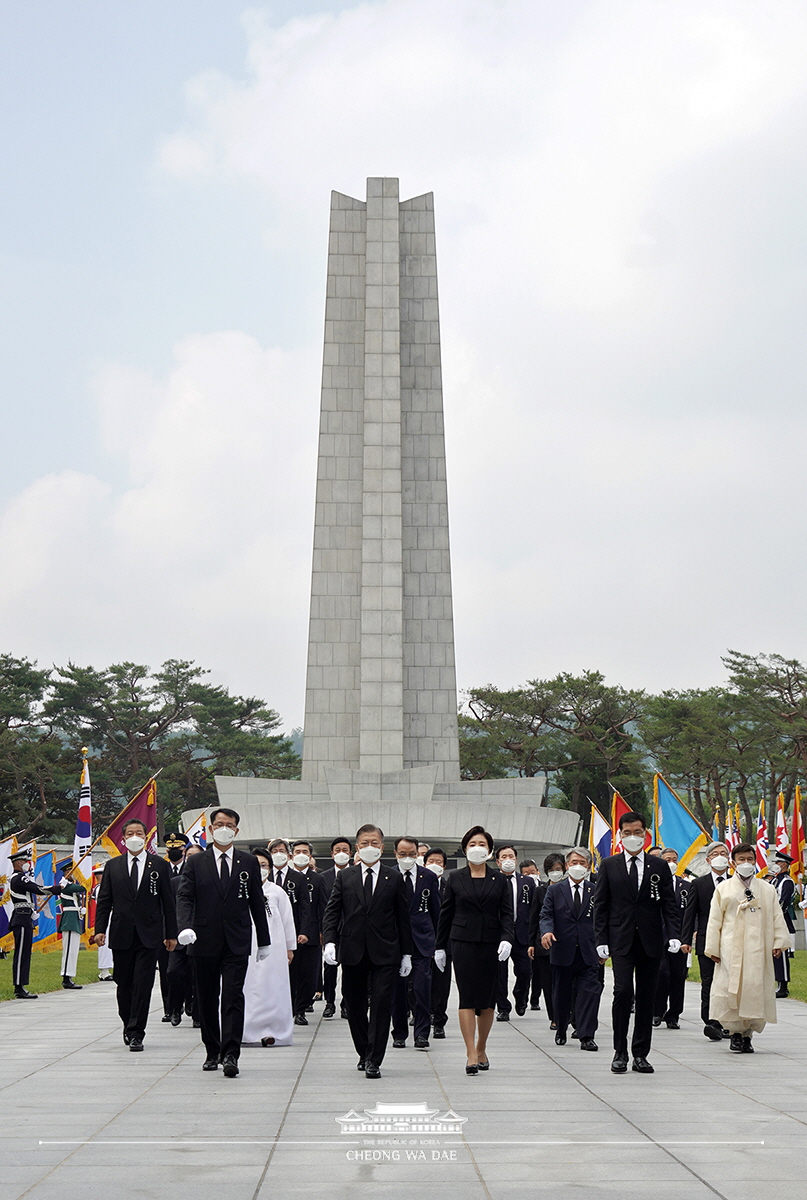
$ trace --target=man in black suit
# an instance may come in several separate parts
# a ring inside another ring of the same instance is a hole
[[[123,1026],[123,1039],[132,1051],[142,1051],[159,947],[171,951],[176,946],[177,920],[169,867],[165,860],[147,852],[145,846],[147,831],[142,821],[134,818],[126,823],[122,832],[126,854],[109,859],[104,869],[96,907],[95,924],[95,943],[102,947],[108,938],[113,957],[118,1009]]]
[[[548,889],[544,898],[540,918],[541,946],[550,952],[550,960],[553,970],[553,1011],[557,1030],[554,1043],[561,1046],[567,1043],[567,1029],[570,1022],[573,993],[575,997],[575,1023],[581,1049],[592,1052],[598,1049],[594,1036],[597,1030],[599,1003],[603,985],[600,971],[601,961],[596,948],[593,914],[594,886],[586,877],[591,867],[591,854],[585,847],[575,847],[565,855],[567,878]]]
[[[168,985],[168,1008],[173,1026],[178,1026],[181,1022],[183,1011],[192,1018],[193,1028],[200,1028],[198,1005],[195,993],[193,975],[186,946],[178,944],[170,954],[167,971]],[[182,864],[189,858],[195,855],[205,853],[203,847],[189,841],[184,849]],[[175,901],[181,877],[181,870],[170,879]]]
[[[428,1050],[431,1019],[431,981],[437,923],[440,909],[439,886],[433,872],[416,863],[418,844],[413,838],[404,836],[395,841],[395,856],[407,891],[413,944],[412,971],[408,978],[398,977],[395,984],[392,1012],[393,1047],[403,1048],[407,1042],[410,986],[414,1019],[414,1045],[417,1050]]]
[[[668,949],[662,956],[655,996],[653,1024],[656,1028],[664,1021],[669,1029],[680,1030],[679,1018],[683,1010],[685,994],[685,986],[688,970],[687,953],[680,951],[672,954]],[[674,895],[680,912],[682,923],[690,884],[676,874],[678,863],[678,852],[672,848],[664,848],[659,857],[667,863],[671,873]]]
[[[651,1047],[653,1006],[660,962],[665,949],[665,929],[670,952],[679,951],[680,911],[675,900],[669,868],[658,859],[643,853],[647,825],[640,813],[626,812],[618,819],[623,851],[601,861],[594,896],[594,917],[597,955],[604,960],[611,956],[614,980],[612,1012],[614,1053],[611,1069],[613,1073],[626,1073],[628,1060],[627,1038],[635,987],[635,1016],[632,1042],[633,1072],[654,1073],[646,1057]]]
[[[356,841],[359,864],[341,871],[336,878],[326,910],[323,925],[325,961],[331,964],[341,962],[344,993],[351,1033],[359,1058],[358,1068],[369,1078],[378,1078],[389,1035],[393,989],[397,975],[406,976],[411,972],[413,945],[408,899],[402,873],[380,865],[384,845],[383,833],[377,826],[368,824],[357,830]],[[337,937],[339,941],[338,961],[336,950]],[[368,989],[370,998],[368,1019]]]
[[[215,1071],[221,1061],[225,1077],[237,1077],[244,1018],[244,983],[252,942],[252,923],[256,933],[258,962],[269,955],[270,939],[259,862],[252,854],[234,849],[233,843],[238,833],[240,819],[238,813],[227,807],[211,812],[208,830],[212,843],[204,853],[186,859],[177,893],[178,941],[187,947],[193,966],[198,1007],[206,1056],[202,1070]]]
[[[705,942],[712,897],[716,888],[729,878],[729,860],[728,849],[724,843],[712,842],[706,849],[707,872],[693,881],[688,891],[686,907],[683,916],[681,937],[683,954],[688,954],[694,948],[698,958],[701,980],[701,1017],[704,1027],[704,1036],[715,1042],[730,1037],[729,1030],[723,1030],[718,1021],[710,1019],[709,1012],[711,990],[716,963],[705,954]]]
[[[528,953],[530,920],[532,903],[536,896],[535,883],[530,877],[520,874],[517,869],[518,857],[516,848],[508,843],[498,847],[496,854],[496,865],[510,883],[515,920],[515,933],[510,959],[514,967],[515,983],[513,994],[517,1016],[524,1016],[527,1007],[532,976],[532,962]],[[497,993],[497,1022],[508,1022],[513,1006],[508,996],[509,966],[508,961],[499,963],[499,983]]]
[[[433,1025],[432,1036],[438,1040],[445,1040],[445,1026],[448,1020],[447,1008],[452,976],[452,964],[450,952],[447,947],[445,969],[441,970],[437,968],[432,957],[431,996],[431,1014]],[[439,882],[438,895],[441,906],[446,886],[446,877],[447,855],[441,847],[432,847],[425,856],[425,867],[437,876]]]
[[[326,905],[332,891],[337,875],[350,864],[352,853],[352,846],[349,839],[342,837],[336,837],[331,844],[332,867],[324,871],[320,876],[324,890]],[[323,993],[325,1004],[322,1018],[329,1019],[335,1015],[335,1007],[338,967],[324,962],[323,971]],[[341,1007],[341,1017],[346,1018],[347,1012],[342,998]]]
[[[320,874],[312,870],[313,852],[310,842],[300,840],[292,843],[292,869],[284,872],[284,887],[291,901],[297,935],[297,948],[290,965],[290,982],[295,1025],[308,1025],[306,1012],[313,1003],[322,952],[321,930],[327,897]]]

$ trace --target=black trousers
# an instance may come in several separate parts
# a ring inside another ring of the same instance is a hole
[[[160,988],[163,1010],[166,1015],[170,1015],[168,970],[169,964],[169,952],[162,942],[158,948],[157,957],[157,963],[159,975]]]
[[[167,971],[168,991],[168,1012],[173,1013],[182,1013],[189,1007],[194,1021],[199,1021],[198,1008],[195,995],[193,972],[184,946],[179,946],[170,953]]]
[[[773,959],[774,969],[774,978],[779,983],[789,983],[791,978],[790,971],[790,964],[787,951],[784,951],[779,957]]]
[[[114,981],[116,985],[118,1010],[125,1032],[132,1038],[142,1039],[145,1035],[157,961],[157,947],[147,947],[141,941],[136,931],[133,931],[131,946],[126,949],[113,949],[114,969]]]
[[[347,1008],[350,1031],[359,1058],[380,1065],[385,1055],[390,1027],[393,990],[399,970],[399,964],[381,966],[373,964],[365,952],[361,962],[352,966],[342,964],[343,994]],[[368,1017],[368,990],[370,995]]]
[[[411,983],[414,1018],[413,1034],[415,1038],[421,1036],[428,1037],[430,1030],[432,971],[433,957],[420,955],[416,950],[412,956],[412,971],[406,979],[398,975],[395,982],[392,1009],[392,1038],[406,1040],[408,1035],[409,987]]]
[[[199,1017],[207,1058],[218,1059],[228,1055],[239,1058],[244,1022],[244,994],[243,987],[249,959],[247,955],[234,955],[226,948],[217,956],[194,956],[192,960]]]
[[[30,973],[31,951],[33,939],[33,925],[15,925],[12,930],[14,941],[13,972],[12,978],[15,987],[26,987],[30,980]]]
[[[639,935],[635,933],[633,943],[627,953],[611,953],[614,981],[614,988],[612,1008],[613,1042],[615,1053],[627,1056],[627,1040],[632,1006],[635,998],[634,1026],[631,1047],[633,1057],[646,1057],[651,1047],[653,1008],[658,974],[660,966],[660,958],[647,955],[642,945]]]
[[[533,1002],[536,1002],[538,996],[543,994],[545,1011],[550,1022],[554,1022],[553,983],[553,968],[551,964],[549,955],[540,955],[536,952],[533,962]],[[536,978],[538,982],[538,990],[536,991]]]
[[[598,1014],[602,985],[599,964],[586,965],[578,945],[575,951],[575,958],[570,966],[553,965],[553,1010],[558,1032],[564,1035],[571,1021],[572,1005],[574,1000],[574,1025],[581,1039],[594,1038],[598,1025]]]
[[[683,1011],[687,970],[687,956],[684,952],[672,953],[665,951],[661,960],[654,1004],[654,1017],[677,1021]]]
[[[446,951],[446,965],[444,971],[440,971],[434,964],[432,959],[431,1001],[433,1024],[435,1028],[443,1028],[448,1022],[447,1006],[451,986],[452,962],[450,954]]]
[[[710,1019],[709,1013],[711,990],[716,963],[706,955],[697,954],[701,978],[701,1018],[704,1025],[713,1025],[720,1028],[720,1022]]]
[[[532,976],[532,962],[528,955],[526,946],[514,941],[509,959],[499,964],[499,973],[496,1008],[500,1012],[510,1013],[513,1006],[508,996],[509,973],[509,965],[512,961],[515,977],[513,995],[516,1007],[527,1007]]]
[[[316,989],[319,964],[321,960],[322,952],[319,944],[298,944],[289,968],[293,1015],[303,1014],[312,1003]]]
[[[325,963],[323,966],[323,996],[326,1004],[336,1004],[336,993],[337,985],[338,967]]]

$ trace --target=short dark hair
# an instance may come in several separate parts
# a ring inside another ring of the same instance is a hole
[[[503,843],[497,847],[496,852],[496,858],[498,858],[504,850],[512,850],[516,858],[518,857],[518,853],[517,849],[514,845],[507,843]]]
[[[524,858],[519,864],[519,871],[522,873],[525,867],[534,866],[537,870],[537,865],[534,860]]]
[[[338,844],[344,843],[350,848],[352,845],[351,839],[347,837],[336,837],[331,841],[330,848],[332,852]]]
[[[428,853],[425,856],[424,861],[425,861],[434,856],[438,855],[442,858],[444,868],[447,864],[447,853],[440,847],[434,847],[429,849]]]
[[[418,844],[419,844],[417,838],[406,835],[402,835],[394,840],[394,849],[397,853],[398,845],[403,841],[411,843],[417,848]]]
[[[304,846],[309,850],[309,854],[313,855],[313,848],[312,844],[308,841],[304,839],[298,839],[292,843],[291,849],[293,850],[300,846]]]
[[[362,834],[367,833],[374,832],[378,833],[382,841],[384,840],[384,834],[380,827],[372,823],[368,823],[361,826],[356,833],[356,842]]]
[[[140,818],[132,817],[125,822],[122,828],[122,834],[125,835],[128,828],[133,825],[138,825],[143,828],[145,834],[149,833],[144,821]]]
[[[565,871],[565,860],[562,854],[558,852],[552,852],[544,858],[543,871],[548,874],[555,864],[559,864]]]
[[[641,822],[643,828],[646,830],[647,826],[645,817],[640,813],[634,811],[630,811],[620,815],[618,822],[618,829],[621,831],[626,824],[637,822]]]
[[[753,853],[756,857],[756,850],[754,846],[746,842],[742,842],[735,845],[731,850],[731,857],[733,861],[736,860],[736,856],[741,853]]]
[[[494,840],[492,835],[481,825],[476,825],[468,830],[463,837],[461,843],[461,847],[464,854],[468,843],[472,837],[479,835],[484,836],[487,842],[489,850],[492,852],[494,847]]]
[[[259,857],[264,859],[269,865],[271,868],[271,857],[269,851],[262,847],[258,847],[251,850],[251,852],[256,858]]]
[[[666,848],[654,843],[647,852],[652,854],[655,851],[661,851]],[[671,849],[670,847],[666,849]]]
[[[290,851],[290,847],[288,842],[281,838],[277,838],[270,843],[268,847],[270,854],[279,846],[283,846],[288,854]]]
[[[224,807],[220,807],[213,810],[210,814],[209,819],[209,823],[212,824],[218,815],[222,814],[236,821],[236,825],[240,827],[240,815],[235,810]]]

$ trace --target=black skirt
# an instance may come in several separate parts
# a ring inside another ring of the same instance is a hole
[[[459,1008],[472,1008],[478,1012],[484,1009],[495,1008],[498,979],[498,943],[467,942],[450,939],[450,950],[459,997]]]

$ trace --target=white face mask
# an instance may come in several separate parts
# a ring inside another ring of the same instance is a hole
[[[568,875],[574,880],[578,882],[583,880],[588,873],[588,868],[582,865],[579,864],[568,867]]]
[[[261,878],[263,882],[267,882],[269,875],[269,867],[260,867],[261,874]]]
[[[340,867],[344,867],[350,860],[350,854],[343,852],[338,852],[332,856],[335,864]]]
[[[718,855],[710,860],[710,867],[716,872],[721,873],[725,871],[729,864],[728,858],[723,855]]]
[[[415,861],[416,861],[417,865],[422,867],[423,865],[424,867],[424,859],[423,855],[418,855]]]
[[[366,865],[370,866],[375,864],[380,859],[382,852],[379,847],[372,845],[368,845],[361,848],[358,853],[361,861]]]
[[[779,874],[781,870],[781,865],[778,863],[771,863],[768,867],[768,874]]]
[[[510,874],[514,873],[516,869],[516,860],[509,858],[505,858],[500,861],[500,869],[504,872]]]
[[[737,873],[742,877],[747,879],[756,874],[757,868],[755,863],[744,862],[737,865],[736,868]]]
[[[227,847],[232,844],[236,836],[236,831],[229,826],[213,828],[212,833],[213,839],[216,845]]]
[[[411,857],[398,858],[398,863],[401,870],[405,871],[410,869],[416,865],[416,859]]]
[[[279,851],[272,854],[272,863],[277,870],[282,869],[288,863],[288,854]]]
[[[143,849],[145,845],[145,839],[141,836],[130,836],[125,841],[125,845],[128,851],[135,855],[139,854]]]
[[[669,868],[672,874],[676,874],[678,867],[678,863],[675,861],[671,861],[667,860]]]
[[[477,846],[472,846],[467,848],[466,853],[466,857],[467,861],[475,865],[480,865],[488,859],[490,853],[487,847]]]
[[[560,870],[553,870],[548,872],[548,878],[552,883],[557,882],[561,880],[564,876],[564,872]]]
[[[624,848],[631,853],[635,853],[641,850],[644,846],[645,838],[643,835],[629,835],[622,838],[622,843]]]
[[[444,872],[444,868],[441,864],[437,863],[428,863],[427,869],[433,872],[438,878],[442,876]]]
[[[307,867],[309,864],[310,860],[308,855],[304,853],[296,853],[293,858],[294,866],[300,869]]]

